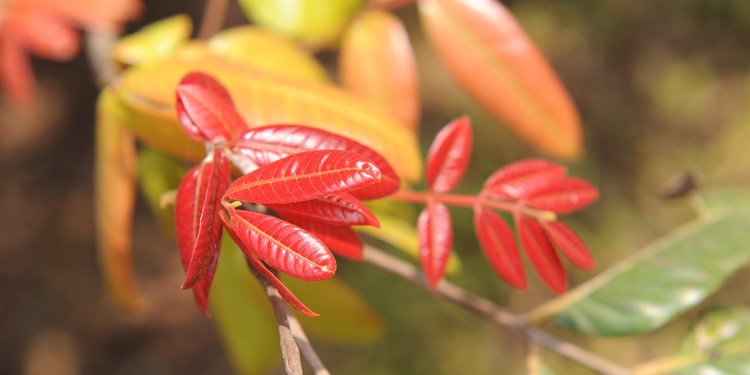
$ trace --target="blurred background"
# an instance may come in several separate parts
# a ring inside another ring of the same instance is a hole
[[[686,201],[659,198],[673,184],[689,173],[701,188],[748,188],[750,180],[750,48],[750,2],[745,0],[703,1],[658,1],[511,0],[505,2],[551,61],[582,112],[587,152],[581,161],[569,165],[570,171],[600,187],[602,199],[589,209],[565,219],[591,246],[599,263],[598,272],[590,273],[569,269],[574,286],[694,217]],[[33,60],[39,86],[39,102],[31,113],[19,113],[0,101],[0,374],[223,374],[233,371],[211,322],[196,310],[190,293],[179,289],[183,274],[174,243],[163,235],[143,202],[139,200],[134,227],[134,257],[141,287],[151,301],[147,314],[127,317],[112,308],[104,293],[96,260],[92,197],[94,106],[97,90],[84,54],[67,64]],[[336,343],[313,338],[313,343],[332,374],[523,374],[526,351],[523,338],[510,330],[499,329],[417,287],[367,265],[342,260],[337,277],[347,280],[387,323],[383,338],[368,344]],[[475,126],[475,151],[469,173],[457,192],[475,193],[487,175],[504,164],[536,153],[470,101],[436,61],[420,30],[414,6],[397,11],[408,27],[418,57],[423,98],[422,147],[426,148],[442,125],[462,114],[469,114]],[[514,291],[496,277],[482,255],[473,234],[470,211],[455,209],[456,251],[464,263],[464,272],[451,279],[467,289],[520,313],[554,296],[533,276],[528,293]],[[592,340],[552,325],[543,328],[625,365],[676,352],[694,312],[646,336]],[[145,1],[144,15],[128,27],[128,32],[175,13],[188,13],[197,24],[204,2],[192,1]],[[747,304],[746,288],[750,275],[745,269],[734,276],[721,291],[702,305]],[[587,374],[585,368],[542,350],[542,355],[560,374]],[[233,3],[227,26],[248,22]],[[335,54],[323,51],[319,57],[334,71]]]

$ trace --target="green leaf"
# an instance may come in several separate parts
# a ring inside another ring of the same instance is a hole
[[[315,318],[308,318],[301,314],[297,314],[306,332],[314,337],[342,343],[362,343],[371,342],[383,336],[384,324],[379,314],[375,311],[347,284],[338,278],[334,278],[319,282],[307,282],[282,275],[282,280],[297,297],[304,302],[314,311],[321,315]]]
[[[161,200],[164,193],[177,188],[183,175],[188,171],[184,164],[165,154],[154,150],[150,148],[145,147],[138,151],[138,181],[140,189],[145,198],[146,202],[162,228],[170,237],[174,237],[174,209],[171,205],[166,207],[162,207]]]
[[[726,309],[715,309],[708,312],[701,318],[691,330],[680,351],[681,356],[697,358],[695,363],[671,374],[677,375],[697,375],[702,374],[725,375],[733,375],[750,374],[750,309],[737,307]]]
[[[189,39],[192,28],[192,23],[189,16],[183,14],[179,14],[155,22],[146,26],[140,30],[121,39],[117,42],[113,48],[112,53],[113,58],[118,62],[128,65],[135,65],[163,57],[173,53],[178,47]]]
[[[218,266],[210,293],[210,312],[228,354],[238,373],[245,374],[263,373],[282,364],[280,354],[278,332],[271,306],[257,279],[251,274],[246,259],[239,248],[225,232]]]
[[[750,255],[747,234],[750,229],[750,196],[741,192],[713,192],[699,195],[700,211],[699,217],[652,244],[641,252],[613,267],[592,280],[539,310],[558,310],[557,321],[568,328],[591,335],[611,336],[636,334],[652,331],[699,303],[721,286],[727,278],[750,261]]]

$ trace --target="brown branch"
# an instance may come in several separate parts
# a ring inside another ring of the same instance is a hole
[[[411,4],[415,4],[418,0],[370,0],[367,6],[368,9],[377,9],[387,11],[393,11]]]
[[[474,313],[483,318],[499,326],[512,328],[530,340],[592,369],[608,375],[631,375],[630,370],[573,344],[562,340],[527,324],[520,316],[504,310],[490,301],[473,295],[447,281],[443,280],[434,291],[436,295],[445,300]],[[365,246],[365,261],[429,290],[429,286],[423,273],[410,264],[387,254],[371,246]]]
[[[207,39],[222,29],[230,3],[230,0],[206,0],[204,8],[199,31],[197,37],[200,39]]]

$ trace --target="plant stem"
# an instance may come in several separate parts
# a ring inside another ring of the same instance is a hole
[[[623,367],[571,343],[563,341],[547,333],[529,325],[519,316],[503,309],[488,300],[472,295],[459,287],[443,279],[434,291],[436,295],[481,317],[499,326],[512,328],[530,340],[590,368],[607,375],[631,375],[630,371]],[[410,264],[387,254],[366,244],[364,254],[365,261],[425,288],[430,289],[425,275]]]
[[[521,213],[525,215],[539,220],[550,221],[555,221],[558,217],[552,212],[543,210],[539,210],[524,206],[522,202],[512,202],[489,199],[481,195],[465,195],[441,193],[401,190],[387,198],[405,202],[426,204],[429,199],[443,203],[448,205],[468,207],[472,208],[479,205],[511,213]]]
[[[417,0],[370,0],[366,8],[373,9],[377,9],[387,11],[392,11],[417,2]]]
[[[206,0],[200,27],[198,34],[198,39],[207,39],[220,30],[223,26],[229,6],[230,2],[229,0]]]

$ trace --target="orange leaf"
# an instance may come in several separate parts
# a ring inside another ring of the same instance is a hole
[[[389,12],[372,10],[361,13],[349,27],[343,41],[339,57],[339,68],[343,85],[385,112],[392,115],[415,133],[419,126],[420,108],[419,88],[416,61],[406,30],[400,20]]]
[[[534,147],[552,156],[564,159],[576,159],[582,152],[582,132],[578,112],[568,93],[547,61],[505,6],[495,0],[425,0],[419,2],[421,20],[427,36],[442,61],[465,90],[498,120],[506,124]]]

